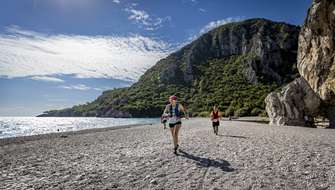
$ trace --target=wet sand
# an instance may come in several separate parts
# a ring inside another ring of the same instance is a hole
[[[270,126],[266,124],[240,121],[222,121],[219,130],[219,135],[215,136],[212,131],[211,124],[208,119],[196,118],[183,122],[180,137],[180,150],[177,156],[173,154],[173,148],[169,129],[164,130],[160,125],[150,125],[112,129],[98,129],[38,136],[13,138],[0,140],[0,189],[331,189],[335,189],[335,130],[297,127],[280,127]]]

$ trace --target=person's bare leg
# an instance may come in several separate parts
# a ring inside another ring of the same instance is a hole
[[[179,124],[175,126],[176,130],[175,128],[175,140],[176,138],[175,146],[177,146],[178,145],[179,147],[178,143],[180,142],[178,142],[179,138],[178,139],[179,132],[181,125]]]
[[[174,127],[170,128],[171,133],[174,146],[175,148],[176,146],[176,145],[175,141],[176,143],[175,138],[175,128],[177,127]]]

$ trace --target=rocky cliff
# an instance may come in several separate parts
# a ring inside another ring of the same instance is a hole
[[[268,96],[267,101],[268,113],[272,123],[276,123],[279,119],[278,115],[274,113],[277,112],[286,113],[280,116],[282,121],[289,121],[288,123],[284,122],[280,122],[280,124],[292,124],[291,122],[299,120],[300,123],[304,121],[304,115],[310,117],[314,117],[318,115],[324,115],[330,119],[330,127],[335,128],[335,1],[331,0],[314,0],[299,36],[298,60],[298,64],[297,66],[300,74],[305,79],[312,90],[321,100],[321,105],[317,100],[311,99],[314,103],[313,107],[320,105],[317,109],[319,113],[302,113],[301,109],[299,110],[300,114],[293,114],[295,118],[292,118],[292,113],[287,111],[283,108],[276,108],[272,105],[285,104],[291,109],[297,106],[286,99],[278,100],[280,102],[273,102],[278,94],[273,93]],[[310,94],[311,92],[308,88],[290,84],[285,88],[293,88],[290,90],[301,91],[297,94]]]
[[[199,75],[199,69],[198,67],[212,59],[219,59],[237,55],[254,55],[253,59],[248,59],[246,63],[246,77],[253,83],[257,83],[259,79],[257,76],[261,75],[265,79],[272,82],[274,81],[279,84],[289,81],[296,72],[294,68],[296,62],[297,44],[299,27],[283,23],[274,22],[269,20],[261,19],[251,19],[242,22],[232,23],[221,26],[205,34],[179,51],[160,61],[153,67],[145,73],[143,79],[148,75],[155,71],[159,72],[160,81],[166,84],[180,82],[186,84],[191,84]]]
[[[75,106],[70,109],[49,111],[40,116],[87,116],[110,117],[142,117],[159,116],[170,95],[175,93],[194,115],[206,114],[214,103],[219,104],[222,110],[226,110],[226,115],[258,115],[264,113],[264,99],[267,94],[284,84],[295,79],[298,72],[296,67],[297,47],[298,36],[300,28],[296,26],[263,19],[252,19],[244,21],[226,24],[210,31],[184,47],[160,61],[141,76],[138,82],[128,88],[106,91],[94,101],[85,105]]]
[[[330,121],[330,126],[335,129],[335,0],[314,0],[313,4],[309,10],[305,23],[299,37],[298,66],[299,72],[308,82],[311,87],[319,96],[323,101],[325,110]]]

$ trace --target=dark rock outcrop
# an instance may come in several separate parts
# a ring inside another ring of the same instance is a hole
[[[321,101],[319,97],[316,95],[307,82],[303,77],[301,77],[296,79],[292,82],[283,88],[281,92],[273,92],[268,95],[265,100],[266,104],[266,110],[269,116],[270,120],[270,124],[275,125],[292,125],[303,126],[307,124],[309,119],[319,113],[319,109]]]
[[[129,118],[133,116],[128,112],[122,111],[121,111],[111,108],[110,109],[106,109],[106,111],[101,113],[96,116],[101,117],[108,117],[123,118]]]
[[[121,111],[111,108],[106,108],[105,111],[96,112],[96,111],[81,112],[77,112],[74,110],[70,108],[66,108],[68,109],[47,111],[42,114],[41,114],[36,117],[51,117],[49,116],[56,117],[105,117],[124,118],[131,118],[132,116],[129,112]]]

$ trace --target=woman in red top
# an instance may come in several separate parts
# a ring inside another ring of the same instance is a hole
[[[213,109],[210,115],[212,121],[213,131],[214,129],[214,134],[218,135],[218,127],[220,124],[219,122],[221,118],[221,114],[219,110],[217,105],[214,105]]]

